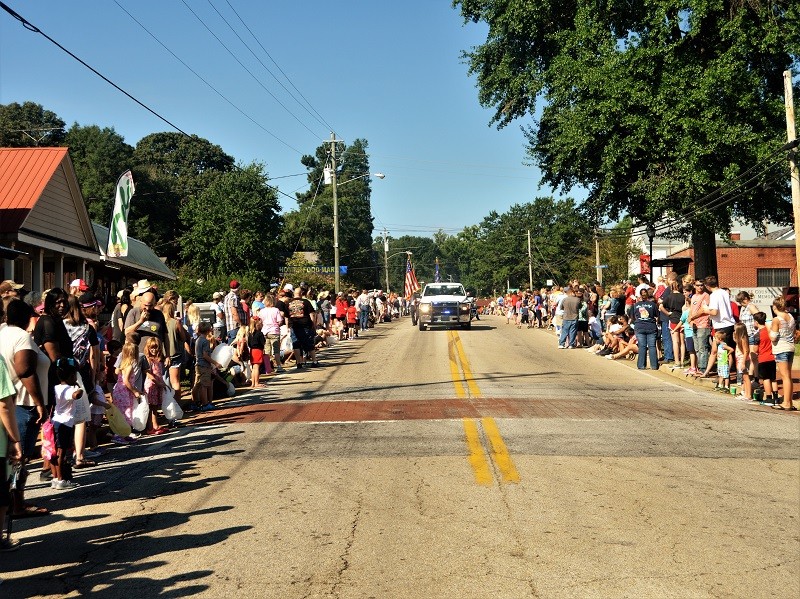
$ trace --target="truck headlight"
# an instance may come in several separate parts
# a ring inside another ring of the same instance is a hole
[[[431,305],[429,304],[424,304],[420,305],[420,311],[423,313],[429,313],[431,309]]]
[[[467,312],[470,311],[470,305],[468,304],[461,304],[460,306],[460,310],[463,312]]]

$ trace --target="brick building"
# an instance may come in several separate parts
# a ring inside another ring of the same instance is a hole
[[[717,253],[718,277],[721,285],[730,288],[745,288],[768,287],[779,288],[798,285],[798,278],[794,234],[781,236],[773,235],[763,238],[747,240],[717,240]],[[670,257],[688,257],[694,259],[694,249],[689,247],[673,253]],[[690,274],[694,274],[692,264],[689,268]],[[789,239],[779,237],[792,237]]]

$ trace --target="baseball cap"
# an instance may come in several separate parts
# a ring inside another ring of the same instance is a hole
[[[85,281],[81,279],[75,279],[70,283],[70,287],[76,287],[81,291],[87,291],[89,288]]]
[[[213,293],[212,298],[213,299],[219,299],[223,297],[223,295],[221,292],[217,291]]]
[[[84,292],[79,298],[79,302],[82,307],[89,307],[101,305],[103,303],[100,299],[90,292]]]
[[[240,287],[240,283],[236,280],[231,280],[230,283],[230,288],[233,289],[237,289]]]
[[[294,290],[294,288],[292,284],[286,283],[283,288],[284,291],[293,292]]]

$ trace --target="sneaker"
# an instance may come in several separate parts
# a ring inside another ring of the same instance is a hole
[[[9,552],[17,550],[21,544],[21,540],[6,538],[4,535],[0,540],[0,552]]]
[[[130,440],[136,440],[140,438],[142,434],[142,433],[134,431],[132,431],[128,438]]]
[[[39,473],[39,480],[43,482],[51,481],[53,477],[52,476],[52,472],[49,470],[41,470]]]
[[[55,488],[59,490],[69,490],[74,489],[80,486],[79,483],[72,480],[59,480]]]
[[[100,456],[104,455],[105,451],[99,449],[95,450],[87,449],[84,451],[85,457],[92,458],[100,457]]]
[[[118,435],[114,435],[111,439],[111,442],[118,445],[129,445],[130,441],[129,440]]]
[[[215,407],[211,402],[200,407],[200,411],[204,412],[208,411],[216,409],[215,408]]]
[[[50,485],[51,489],[57,489],[60,487],[58,486],[61,482],[61,480],[53,478]]]
[[[608,354],[604,356],[606,357],[605,358],[609,360],[614,360],[613,355],[609,354]]]
[[[316,361],[308,364],[309,367],[316,368],[320,367],[322,365],[318,362]]]

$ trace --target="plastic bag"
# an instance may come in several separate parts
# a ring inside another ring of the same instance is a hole
[[[42,448],[41,450],[42,458],[51,461],[55,458],[57,451],[54,436],[54,427],[52,421],[48,419],[41,427],[42,439]]]
[[[115,405],[111,404],[109,408],[106,411],[106,417],[109,423],[110,428],[113,433],[121,437],[126,437],[130,435],[132,431],[131,427],[128,423],[120,409]]]
[[[212,360],[220,364],[220,371],[225,371],[228,367],[233,357],[234,351],[230,345],[223,343],[216,346],[211,354]]]
[[[166,418],[171,421],[181,419],[183,416],[183,410],[175,399],[174,396],[174,392],[170,387],[164,390],[162,401],[162,410]]]
[[[229,397],[234,397],[236,394],[236,390],[234,385],[232,382],[228,382],[227,385],[227,392]]]
[[[149,414],[149,406],[146,400],[139,399],[136,407],[134,408],[132,420],[132,428],[138,432],[144,431],[147,425]]]
[[[91,419],[90,410],[91,406],[88,398],[88,394],[80,373],[77,373],[77,384],[83,392],[80,398],[74,400],[74,405],[75,409],[74,414],[74,423],[77,424],[87,422]]]

